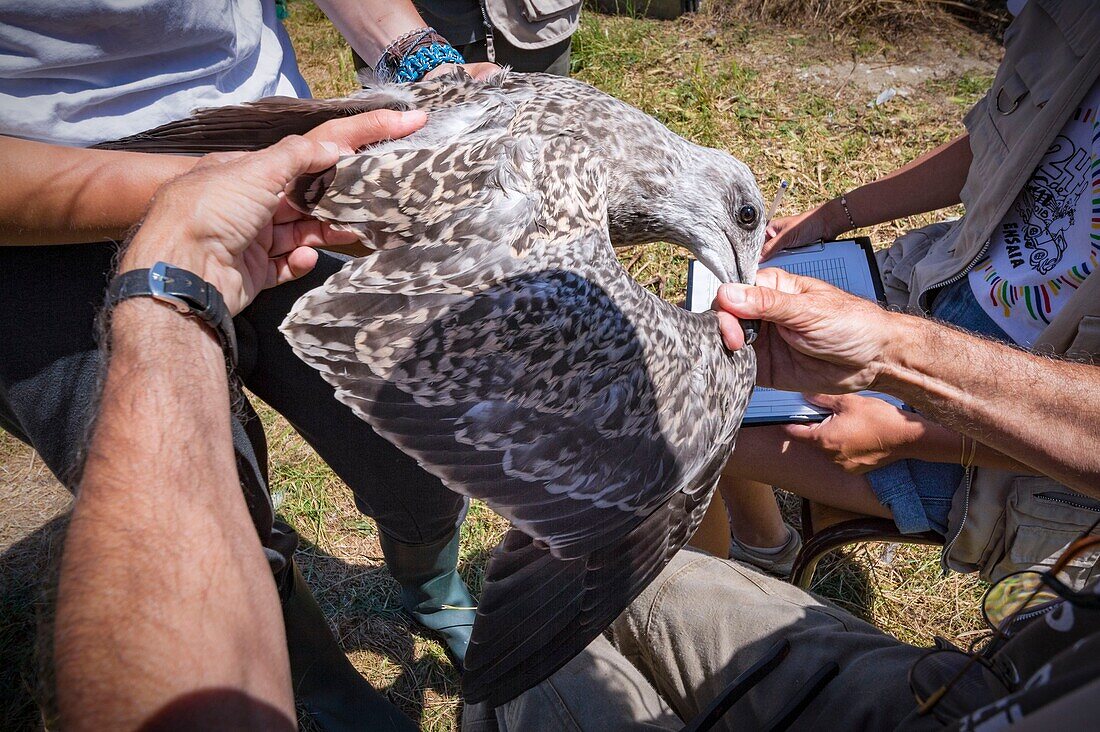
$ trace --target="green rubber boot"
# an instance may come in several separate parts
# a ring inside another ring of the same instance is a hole
[[[460,531],[456,528],[454,533],[430,544],[411,545],[399,542],[380,531],[380,543],[388,568],[401,587],[401,600],[403,608],[417,623],[441,635],[453,662],[462,670],[476,612],[476,603],[457,571]]]

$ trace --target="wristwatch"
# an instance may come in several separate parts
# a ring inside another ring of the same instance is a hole
[[[130,270],[114,277],[109,284],[106,300],[107,307],[113,307],[124,300],[135,297],[150,297],[173,306],[179,313],[197,318],[213,329],[217,335],[231,366],[236,366],[238,358],[236,336],[231,315],[220,292],[212,285],[190,271],[158,261],[149,269]]]

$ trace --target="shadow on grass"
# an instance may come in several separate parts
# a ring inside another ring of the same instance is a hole
[[[871,621],[870,608],[874,599],[874,585],[866,564],[841,550],[830,553],[823,558],[818,566],[813,583],[810,588],[812,592],[831,601],[845,610],[864,620]]]
[[[380,656],[365,669],[362,663],[355,663],[369,682],[422,728],[432,728],[431,717],[436,713],[440,698],[452,699],[461,695],[461,680],[458,670],[446,654],[440,636],[419,627],[404,612],[401,606],[398,586],[384,565],[360,565],[329,554],[303,538],[296,559],[319,604],[343,649],[355,662],[360,651]],[[464,554],[459,564],[459,572],[476,597],[479,592],[489,549]],[[437,642],[429,644],[418,642],[418,638]]]
[[[429,692],[443,698],[460,695],[460,676],[438,644],[417,644],[415,627],[400,608],[397,586],[384,566],[357,565],[324,553],[317,546],[304,543],[297,557],[313,591],[347,654],[370,650],[385,659],[370,666],[399,671],[392,681],[367,673],[368,679],[408,716],[423,725],[433,713]],[[68,515],[55,518],[8,548],[0,557],[0,730],[15,732],[47,729],[44,719],[53,719],[48,679],[50,597]],[[488,551],[465,558],[459,568],[473,589],[479,586]],[[303,730],[316,729],[307,718],[301,717]]]
[[[52,709],[47,673],[49,666],[40,660],[48,657],[50,595],[56,571],[55,559],[60,555],[61,540],[68,518],[67,514],[53,519],[11,546],[0,557],[0,729],[8,731],[41,730],[48,727],[43,720],[53,718],[46,710]]]

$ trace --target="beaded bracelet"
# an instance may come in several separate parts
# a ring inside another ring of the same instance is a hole
[[[428,73],[439,66],[447,63],[462,64],[466,63],[463,56],[449,44],[433,43],[432,45],[421,47],[404,56],[397,68],[395,75],[395,81],[402,83],[420,80]]]
[[[436,67],[445,63],[464,64],[465,60],[440,34],[430,27],[424,27],[405,33],[388,45],[375,66],[375,73],[380,80],[394,82],[404,82],[417,81]]]
[[[853,217],[849,209],[846,195],[841,195],[839,201],[851,227],[853,229],[857,228]]]

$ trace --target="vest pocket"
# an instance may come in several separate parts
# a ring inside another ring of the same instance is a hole
[[[1070,490],[1045,477],[1021,477],[1014,481],[1006,512],[1005,543],[1007,551],[999,563],[987,572],[993,580],[1012,572],[1030,569],[1040,571],[1049,569],[1062,554],[1067,546],[1100,518],[1100,501]],[[1094,575],[1096,562],[1100,557],[1100,548],[1075,558],[1065,570],[1067,584],[1076,589],[1082,588]]]
[[[1096,361],[1100,356],[1100,316],[1084,316],[1080,322],[1076,336],[1066,351],[1066,357],[1073,360]]]
[[[540,21],[569,11],[577,7],[580,3],[576,0],[523,0],[523,13],[529,22]]]

